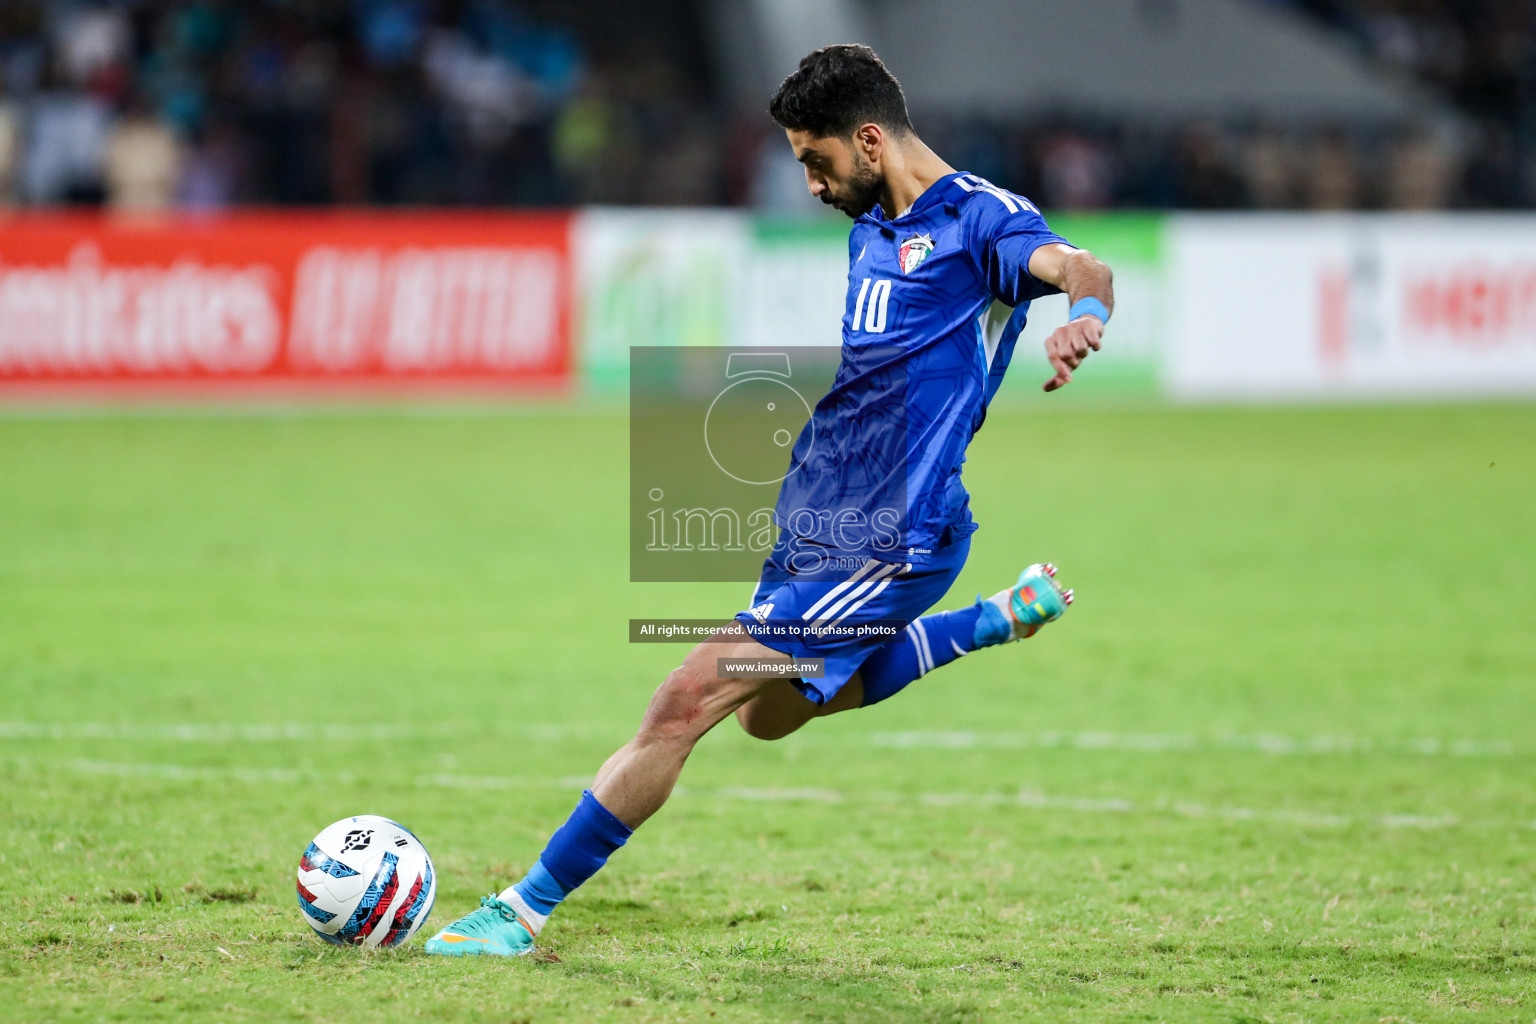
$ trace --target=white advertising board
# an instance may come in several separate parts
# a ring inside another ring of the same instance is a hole
[[[1172,343],[1164,381],[1173,398],[1200,400],[1536,395],[1536,216],[1526,215],[1180,215],[1167,224],[1173,295]]]

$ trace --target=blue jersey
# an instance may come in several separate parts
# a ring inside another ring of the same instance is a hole
[[[960,474],[964,453],[1004,375],[1032,299],[1061,291],[1029,275],[1029,257],[1042,245],[1061,242],[1032,203],[971,174],[955,173],[936,181],[904,215],[888,221],[879,206],[857,219],[850,233],[850,266],[840,365],[829,393],[819,401],[797,440],[775,511],[776,523],[806,541],[887,561],[924,563],[938,546],[975,530]]]

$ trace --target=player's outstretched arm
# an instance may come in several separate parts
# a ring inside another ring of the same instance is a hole
[[[1055,373],[1042,387],[1046,392],[1054,391],[1072,380],[1071,371],[1079,366],[1089,353],[1100,349],[1103,328],[1114,306],[1112,270],[1088,251],[1059,244],[1049,244],[1036,249],[1029,259],[1029,274],[1039,280],[1054,285],[1068,295],[1072,313],[1071,319],[1052,333],[1045,343],[1046,353]]]

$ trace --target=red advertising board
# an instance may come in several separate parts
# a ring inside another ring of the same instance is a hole
[[[69,214],[0,216],[0,396],[94,390],[155,393],[171,390],[403,390],[447,387],[546,388],[566,385],[572,372],[570,218],[567,214],[295,213],[276,211],[148,222]]]

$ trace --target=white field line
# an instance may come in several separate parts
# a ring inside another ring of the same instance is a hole
[[[1453,815],[1426,815],[1395,813],[1341,813],[1289,808],[1253,808],[1209,805],[1170,796],[1140,802],[1124,798],[1076,797],[1023,788],[1013,792],[961,792],[905,794],[886,791],[846,791],[823,788],[711,787],[678,786],[673,796],[689,799],[762,803],[805,803],[907,806],[1017,808],[1091,814],[1145,815],[1278,823],[1321,828],[1336,828],[1359,825],[1398,829],[1439,830],[1465,825],[1475,827],[1509,827],[1513,822],[1465,821]],[[7,762],[14,768],[49,772],[63,770],[85,774],[178,781],[233,781],[260,784],[293,784],[323,782],[335,785],[377,781],[349,773],[296,769],[249,769],[75,759],[60,761],[18,759]],[[422,788],[455,790],[574,789],[588,784],[588,777],[532,779],[435,773],[416,776],[409,783]]]
[[[1335,735],[1300,737],[1261,733],[1253,734],[1226,733],[1204,736],[1188,733],[1122,733],[1103,731],[923,731],[868,733],[867,741],[871,746],[898,749],[1061,749],[1165,752],[1232,751],[1282,755],[1361,754],[1478,757],[1499,757],[1515,755],[1514,744],[1503,740],[1416,738],[1398,739]]]
[[[554,741],[596,732],[592,728],[579,725],[519,725],[513,733],[499,727],[453,726],[430,727],[387,724],[357,725],[331,725],[308,723],[87,723],[0,722],[0,740],[75,740],[79,739],[143,741],[150,740],[199,743],[256,742],[368,741],[378,740],[451,738],[481,735],[514,735],[523,740]]]
[[[1528,753],[1506,740],[1422,738],[1378,738],[1346,735],[1290,736],[1275,734],[1124,733],[1109,731],[911,731],[819,733],[809,729],[787,740],[786,745],[855,745],[904,750],[1032,749],[1101,750],[1148,753],[1229,751],[1275,755],[1375,755],[1449,757],[1510,757]],[[507,726],[449,725],[434,727],[389,724],[331,725],[308,723],[117,723],[0,721],[0,740],[154,740],[190,743],[356,741],[494,736],[514,736],[524,742],[547,742],[601,735],[612,731],[581,723]]]
[[[47,761],[22,758],[2,762],[20,769],[46,771],[60,769],[86,774],[179,781],[229,781],[286,784],[328,782],[335,785],[347,785],[372,781],[369,777],[346,771],[322,771],[307,769],[206,767],[160,763],[112,762],[78,758],[62,761]],[[472,776],[443,773],[431,773],[415,777],[410,783],[420,787],[462,790],[505,790],[518,788],[547,787],[555,783],[550,780],[536,780],[494,776]]]

